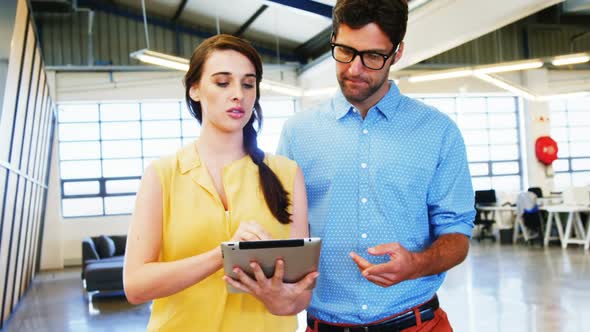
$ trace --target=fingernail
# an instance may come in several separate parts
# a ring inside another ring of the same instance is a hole
[[[235,268],[234,270],[233,268],[233,272],[237,274],[239,273],[239,269],[237,268]]]

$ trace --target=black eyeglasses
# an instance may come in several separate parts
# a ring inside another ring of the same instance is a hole
[[[396,54],[399,48],[399,44],[390,54],[383,54],[373,51],[359,51],[353,48],[348,46],[335,43],[331,43],[332,57],[337,61],[341,63],[350,63],[355,59],[357,55],[360,55],[362,64],[366,67],[373,70],[379,70],[383,68],[387,59]]]

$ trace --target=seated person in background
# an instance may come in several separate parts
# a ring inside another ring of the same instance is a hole
[[[538,236],[541,230],[541,222],[540,211],[537,202],[537,196],[534,192],[530,191],[525,191],[527,192],[522,192],[518,195],[516,205],[517,215],[522,217],[523,222],[526,228],[531,231],[533,237]]]
[[[257,133],[253,123],[262,123],[262,115],[259,103],[262,68],[261,58],[249,43],[229,35],[217,35],[206,40],[194,50],[184,81],[186,101],[191,112],[202,125],[200,138],[170,156],[158,160],[146,169],[137,198],[135,210],[129,231],[124,270],[124,286],[126,295],[131,304],[154,300],[148,331],[296,331],[297,320],[293,315],[308,306],[317,272],[312,272],[297,283],[286,284],[277,276],[284,268],[284,262],[278,260],[274,277],[267,279],[264,275],[248,283],[229,281],[250,293],[228,294],[222,265],[221,242],[308,237],[307,204],[302,172],[294,162],[283,157],[266,155],[257,147]]]

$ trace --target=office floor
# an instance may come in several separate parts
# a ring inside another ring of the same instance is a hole
[[[480,244],[474,242],[467,260],[449,273],[443,287],[439,293],[442,306],[447,312],[456,331],[483,332],[523,332],[588,331],[587,315],[590,311],[590,254],[577,246],[570,246],[566,251],[556,246],[546,249],[521,245],[500,245],[487,242]],[[5,331],[72,331],[79,332],[102,331],[144,331],[150,309],[148,304],[137,306],[130,305],[122,298],[109,298],[95,299],[93,308],[89,308],[88,303],[82,295],[78,267],[56,272],[44,272],[39,275],[5,327]]]

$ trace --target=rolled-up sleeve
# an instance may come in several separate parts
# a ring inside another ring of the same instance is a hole
[[[429,220],[435,237],[452,233],[459,233],[471,237],[474,226],[473,222],[475,215],[473,190],[464,141],[455,123],[449,125],[442,146],[439,160],[436,171],[429,188],[428,197]]]

